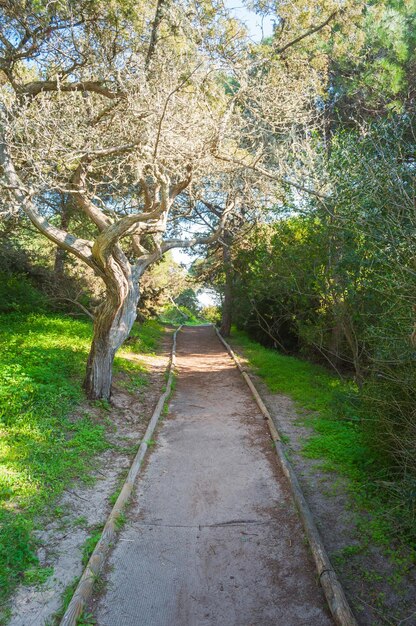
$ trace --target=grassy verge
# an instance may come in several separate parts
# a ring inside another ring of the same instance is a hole
[[[54,503],[65,487],[74,480],[87,480],[93,466],[93,456],[108,447],[104,422],[90,415],[81,387],[91,336],[91,324],[87,321],[74,320],[63,316],[46,314],[14,312],[0,315],[0,489],[0,623],[2,610],[9,595],[20,581],[39,582],[51,574],[40,569],[36,556],[36,542],[33,537],[40,515],[53,512]],[[124,372],[124,380],[133,390],[145,383],[144,367],[135,359],[129,358],[129,352],[154,352],[162,332],[160,325],[150,321],[134,331],[133,337],[116,359],[115,369]]]
[[[415,560],[415,536],[414,513],[412,503],[394,480],[394,472],[369,444],[364,417],[360,406],[358,392],[353,383],[342,381],[320,366],[292,357],[283,355],[274,350],[268,349],[249,339],[245,332],[233,330],[232,342],[245,356],[254,370],[264,381],[271,392],[286,394],[294,400],[302,421],[313,429],[311,436],[304,445],[303,454],[307,457],[321,460],[323,469],[336,472],[348,478],[349,489],[357,512],[357,532],[361,551],[376,543],[405,571]]]

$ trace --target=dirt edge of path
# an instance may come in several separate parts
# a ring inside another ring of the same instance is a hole
[[[232,348],[221,335],[217,328],[215,328],[218,338],[222,342],[250,390],[267,423],[270,436],[274,444],[276,455],[282,470],[290,487],[291,494],[306,535],[318,575],[320,585],[324,593],[335,624],[339,626],[358,626],[355,616],[352,611],[342,586],[330,561],[310,508],[305,498],[281,437],[281,433],[261,397],[251,377]]]

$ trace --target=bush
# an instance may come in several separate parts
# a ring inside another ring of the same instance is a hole
[[[220,323],[221,317],[221,312],[219,307],[214,305],[207,305],[201,308],[201,316],[203,319],[216,325]]]
[[[47,302],[46,298],[39,290],[34,287],[28,277],[22,274],[14,275],[9,275],[3,272],[0,276],[0,313],[7,313],[14,312],[27,313],[35,311],[41,312],[46,310],[47,306]]]

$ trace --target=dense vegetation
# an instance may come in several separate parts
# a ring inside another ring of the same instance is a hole
[[[306,356],[326,363],[342,377],[353,376],[360,390],[360,396],[366,407],[366,427],[374,429],[373,440],[381,454],[386,453],[407,473],[415,472],[415,436],[413,395],[416,383],[415,347],[411,338],[414,322],[413,302],[416,285],[412,241],[415,222],[410,194],[412,169],[401,157],[404,142],[397,143],[400,127],[383,128],[383,160],[380,172],[374,151],[379,138],[377,129],[371,129],[365,138],[343,136],[333,147],[331,158],[341,162],[345,150],[356,169],[349,167],[347,175],[337,171],[342,189],[334,210],[318,206],[308,213],[296,214],[256,229],[245,242],[244,249],[236,251],[235,320],[262,342],[279,348],[284,352]],[[365,167],[370,158],[372,165]]]

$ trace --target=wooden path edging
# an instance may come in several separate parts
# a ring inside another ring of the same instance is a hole
[[[70,602],[61,621],[59,626],[75,626],[92,594],[94,584],[100,573],[109,550],[114,544],[117,532],[117,524],[124,509],[130,497],[135,481],[148,448],[149,442],[157,424],[165,403],[170,395],[176,362],[176,343],[177,335],[182,325],[174,331],[170,362],[167,370],[169,373],[165,391],[160,397],[147,428],[120,493],[108,517],[99,540],[88,562],[80,579]]]
[[[310,510],[292,466],[287,458],[282,440],[270,414],[258,392],[251,378],[230,346],[221,335],[218,329],[214,326],[217,335],[236,365],[250,389],[268,425],[271,437],[275,446],[276,453],[284,473],[288,480],[294,500],[306,534],[319,576],[319,581],[324,593],[333,618],[337,626],[359,626],[350,607],[341,584],[336,575],[329,558]]]

